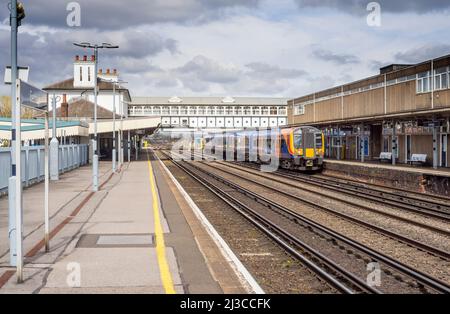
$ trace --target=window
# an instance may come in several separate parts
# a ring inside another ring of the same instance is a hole
[[[156,105],[153,109],[153,114],[156,115],[160,115],[161,113],[161,107],[157,106]]]
[[[270,115],[277,115],[278,113],[278,108],[276,107],[270,107]]]
[[[217,107],[217,115],[224,115],[225,108],[221,106]]]
[[[302,147],[302,134],[299,130],[299,133],[295,133],[294,136],[294,147],[297,149],[301,149]]]
[[[80,67],[80,74],[79,72],[80,78],[80,82],[84,81],[83,80],[82,71],[82,67]]]
[[[298,105],[294,106],[294,115],[304,115],[305,113],[305,105]]]
[[[231,116],[233,115],[234,109],[232,106],[227,106],[225,109],[225,114]]]
[[[179,113],[179,108],[178,106],[175,106],[171,107],[171,114],[174,115],[178,115]]]
[[[252,114],[255,116],[262,114],[261,113],[260,107],[253,107],[252,110]]]
[[[211,106],[210,105],[207,109],[207,114],[210,115],[214,115],[215,113],[215,108]]]
[[[245,108],[244,106],[244,115],[249,116],[247,115],[251,115],[251,107],[246,106]]]
[[[145,115],[152,115],[152,107],[146,106],[147,107],[143,107],[143,111]]]
[[[417,84],[417,93],[425,93],[430,91],[430,80],[429,78],[430,72],[424,72],[419,74],[418,73]]]
[[[278,108],[279,114],[280,115],[287,115],[287,108],[285,107],[280,107]]]
[[[205,115],[206,113],[206,108],[207,107],[202,106],[198,107],[198,114],[201,115]]]
[[[238,106],[236,107],[235,108],[235,115],[242,115],[242,107]]]
[[[88,80],[90,83],[91,79],[91,69],[89,66],[88,71]]]
[[[189,115],[196,115],[197,113],[197,107],[193,106],[192,106],[190,107],[189,108]]]
[[[262,106],[261,114],[264,115],[268,115],[269,113],[269,108],[265,106],[263,108]]]
[[[390,151],[389,146],[389,137],[384,137],[383,140],[383,152],[388,152]]]
[[[436,90],[447,89],[448,87],[448,75],[447,68],[441,68],[436,70],[435,71],[435,80],[434,85],[435,83],[434,89]]]
[[[164,106],[166,107],[162,107],[162,114],[165,115],[169,115],[170,113],[170,107]]]
[[[188,108],[186,106],[182,106],[181,108],[180,106],[180,114],[183,115],[187,115],[188,113]]]

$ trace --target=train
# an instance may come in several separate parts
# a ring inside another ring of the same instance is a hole
[[[254,162],[262,164],[271,163],[275,158],[279,167],[284,169],[302,171],[322,171],[325,148],[324,136],[321,130],[314,127],[306,126],[300,127],[288,127],[279,129],[275,131],[268,129],[256,129],[231,132],[221,132],[209,134],[205,137],[194,139],[194,145],[196,149],[206,150],[216,157],[225,160],[234,160],[248,162]]]

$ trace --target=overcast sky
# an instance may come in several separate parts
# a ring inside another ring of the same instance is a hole
[[[371,1],[357,0],[130,0],[80,0],[81,27],[69,27],[66,22],[69,12],[65,7],[72,1],[58,0],[23,0],[27,16],[20,28],[19,41],[19,65],[30,66],[30,82],[40,87],[74,76],[72,64],[75,55],[90,54],[72,45],[73,41],[106,42],[120,45],[120,49],[100,52],[100,68],[117,68],[134,96],[210,96],[214,95],[295,97],[376,74],[379,68],[390,63],[413,63],[450,53],[449,31],[450,27],[450,0],[381,0],[381,27],[369,26],[367,22],[367,4]],[[0,65],[2,69],[10,62],[10,44],[8,0],[1,0],[0,21]],[[9,95],[9,88],[1,84],[0,95]]]

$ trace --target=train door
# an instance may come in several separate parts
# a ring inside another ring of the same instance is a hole
[[[448,134],[441,134],[441,143],[440,147],[441,147],[440,161],[441,167],[448,167],[448,160],[447,156],[448,148]]]
[[[405,163],[408,163],[411,159],[412,142],[411,135],[406,135],[405,141],[406,139],[405,148]]]

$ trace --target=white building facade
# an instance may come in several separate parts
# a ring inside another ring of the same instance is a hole
[[[82,98],[90,102],[94,103],[94,90],[95,82],[94,78],[95,68],[95,56],[90,57],[86,56],[80,57],[76,56],[73,65],[73,78],[62,81],[48,86],[43,89],[49,93],[49,108],[52,108],[52,100],[53,96],[57,96],[57,109],[65,99],[69,104]],[[113,82],[118,82],[118,75],[117,70],[110,70],[108,69],[104,72],[100,69],[98,73],[98,83],[99,89],[97,101],[99,106],[112,112],[115,97],[115,108],[116,114],[126,116],[128,112],[128,103],[132,100],[128,90],[120,86],[120,84],[115,84],[116,90],[114,94]]]
[[[198,128],[206,129],[225,128],[243,128],[272,127],[285,126],[287,123],[287,99],[283,98],[236,97],[166,97],[133,97],[132,103],[128,108],[128,117],[150,117],[154,116],[161,117],[161,127]]]

